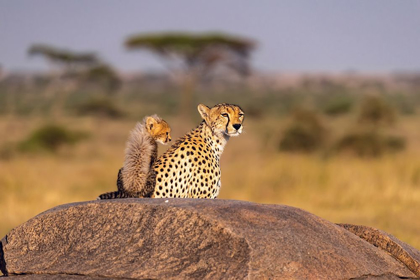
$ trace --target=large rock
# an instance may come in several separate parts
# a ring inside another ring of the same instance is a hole
[[[396,256],[383,245],[368,239],[378,233],[373,229],[348,225],[336,225],[303,210],[281,205],[266,205],[236,201],[179,199],[123,199],[77,203],[59,206],[43,213],[12,230],[2,241],[0,248],[0,268],[6,275],[27,274],[13,277],[25,279],[101,279],[99,277],[141,279],[377,279],[416,278],[416,265],[420,260],[420,252],[383,232],[386,236],[408,254],[411,266]]]

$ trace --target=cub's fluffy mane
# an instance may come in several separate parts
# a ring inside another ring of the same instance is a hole
[[[138,192],[140,187],[145,186],[150,168],[151,159],[154,155],[156,153],[157,145],[155,141],[146,128],[146,121],[148,117],[145,117],[142,122],[138,122],[135,127],[130,133],[128,140],[126,144],[124,167],[122,171],[122,175],[124,186],[127,192],[132,193]],[[149,116],[153,118],[158,122],[162,120],[156,115]]]

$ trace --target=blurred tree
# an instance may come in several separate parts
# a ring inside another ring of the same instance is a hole
[[[29,55],[33,56],[35,55],[44,57],[52,65],[58,67],[59,70],[62,70],[61,74],[70,74],[79,70],[82,68],[90,67],[99,63],[100,61],[96,54],[88,52],[80,53],[75,52],[68,50],[63,49],[59,49],[54,47],[42,44],[35,44],[30,47],[28,51]]]
[[[183,116],[186,117],[192,108],[191,104],[195,87],[198,80],[207,77],[222,68],[232,70],[242,76],[247,76],[250,72],[249,57],[256,44],[251,40],[221,33],[205,33],[201,34],[181,33],[171,33],[141,34],[129,37],[125,42],[125,46],[130,50],[137,49],[145,49],[157,54],[168,68],[182,84],[182,92],[181,111]]]
[[[101,87],[101,94],[103,93],[102,89],[105,89],[107,93],[111,93],[120,87],[120,80],[117,74],[112,67],[106,64],[93,52],[76,52],[65,49],[61,49],[51,46],[43,44],[33,44],[28,50],[29,56],[42,56],[50,63],[52,72],[52,79],[51,83],[45,91],[45,95],[56,95],[56,99],[52,108],[55,117],[60,114],[66,100],[68,94],[81,86],[85,86],[92,85]]]
[[[118,75],[112,67],[106,64],[102,63],[100,64],[94,65],[85,70],[80,72],[80,78],[82,82],[89,84],[98,85],[106,89],[108,94],[114,93],[121,85],[121,81]]]

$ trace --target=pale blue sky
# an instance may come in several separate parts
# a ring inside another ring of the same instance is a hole
[[[253,64],[258,69],[268,71],[336,71],[355,70],[367,72],[408,71],[420,71],[420,1],[412,0],[269,0],[215,0],[209,1],[191,0],[151,1],[129,0],[74,0],[70,1],[58,0],[0,0],[0,64],[7,70],[27,70],[46,69],[46,63],[41,58],[27,58],[26,49],[33,43],[46,43],[79,51],[97,51],[102,58],[124,71],[162,69],[159,60],[146,52],[127,52],[121,44],[127,36],[141,32],[164,31],[222,31],[245,36],[256,39],[260,44],[253,56]]]

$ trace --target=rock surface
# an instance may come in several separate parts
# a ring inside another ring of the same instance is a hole
[[[0,269],[10,277],[21,279],[98,279],[109,278],[132,279],[399,279],[417,279],[415,269],[420,261],[420,252],[389,235],[371,228],[334,224],[300,209],[281,205],[266,205],[236,201],[180,199],[119,199],[62,205],[42,213],[12,230],[0,243]],[[385,236],[401,247],[393,253],[381,248],[382,243],[374,235]]]
[[[382,249],[390,254],[396,259],[400,261],[417,276],[420,277],[420,251],[403,242],[399,240],[395,237],[383,231],[373,228],[365,226],[361,226],[348,224],[338,224],[341,226],[365,240],[371,244]]]

